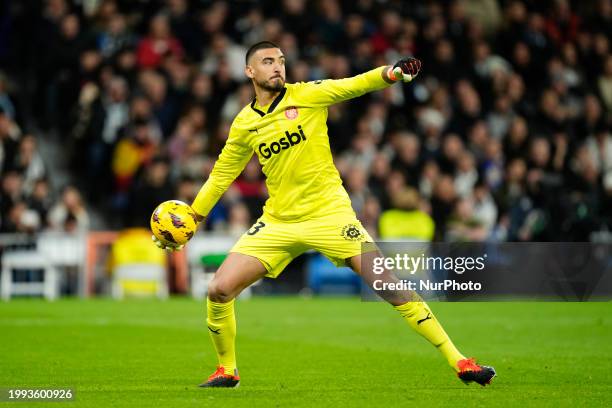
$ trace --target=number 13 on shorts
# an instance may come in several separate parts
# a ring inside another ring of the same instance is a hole
[[[258,221],[245,233],[248,235],[253,235],[257,234],[260,230],[262,228],[266,226],[266,224],[262,221]]]

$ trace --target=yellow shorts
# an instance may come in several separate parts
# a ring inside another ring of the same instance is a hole
[[[321,253],[329,259],[337,266],[346,266],[345,260],[362,253],[361,244],[374,241],[353,213],[348,211],[295,223],[284,223],[270,219],[265,214],[246,232],[242,236],[230,251],[252,256],[260,260],[269,272],[265,276],[276,278],[293,259],[308,250],[312,249]]]

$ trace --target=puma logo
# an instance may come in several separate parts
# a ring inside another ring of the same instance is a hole
[[[417,321],[417,325],[419,325],[425,321],[431,319],[432,319],[432,317],[430,313],[428,312],[427,316],[424,318]]]

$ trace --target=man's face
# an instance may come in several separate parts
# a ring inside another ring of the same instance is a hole
[[[285,66],[285,58],[280,49],[276,48],[259,49],[251,55],[245,70],[246,76],[250,78],[260,87],[266,90],[276,92],[280,91],[284,87],[286,75]]]

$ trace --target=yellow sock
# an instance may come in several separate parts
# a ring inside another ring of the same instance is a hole
[[[425,302],[421,300],[417,301],[412,301],[395,307],[414,330],[424,337],[442,353],[447,360],[450,366],[456,371],[458,371],[457,364],[458,361],[465,358],[457,349],[452,342]]]
[[[225,374],[233,375],[236,368],[235,343],[236,331],[236,323],[234,309],[234,300],[227,303],[216,303],[207,298],[207,322],[208,330],[217,353],[219,365],[224,367]]]

